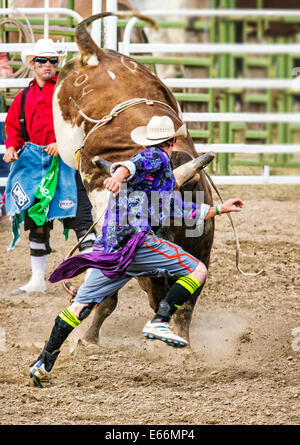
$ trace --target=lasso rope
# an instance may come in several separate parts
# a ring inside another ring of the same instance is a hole
[[[16,13],[21,14],[27,24],[27,27],[18,20],[11,17],[5,17],[0,19],[0,27],[4,28],[6,24],[7,25],[12,25],[16,27],[18,32],[18,43],[22,43],[22,42],[35,44],[34,34],[30,23],[25,15],[16,9]],[[22,64],[18,70],[8,75],[8,78],[27,78],[32,77],[32,71],[24,65]],[[8,93],[6,90],[1,92],[1,96],[3,97],[4,103],[8,102],[9,98],[14,98],[16,93]],[[14,56],[9,60],[9,64],[14,63],[15,56]]]
[[[27,17],[22,13],[16,9],[16,13],[20,14],[26,22],[27,26],[23,25],[19,20],[12,18],[4,18],[0,19],[0,27],[4,27],[6,25],[12,25],[16,27],[18,31],[18,44],[23,42],[28,43],[35,43],[34,34],[30,23]],[[9,78],[26,78],[31,77],[32,73],[30,69],[23,65],[15,72],[10,75],[9,74]],[[14,56],[9,62],[14,62]]]
[[[246,273],[240,268],[239,263],[240,245],[237,233],[232,217],[230,213],[225,214],[227,215],[230,221],[234,234],[236,242],[236,266],[238,271],[244,276],[257,276],[261,274],[265,270],[260,270],[259,272],[255,273]],[[221,196],[216,186],[210,176],[204,171],[205,174],[207,178],[211,185],[214,189],[222,203],[224,203],[224,201]]]
[[[147,105],[153,105],[154,103],[162,105],[169,108],[172,112],[176,113],[174,109],[169,105],[165,103],[160,101],[143,98],[136,98],[130,99],[121,103],[117,105],[111,110],[109,114],[105,116],[100,119],[93,119],[86,115],[80,108],[73,98],[69,96],[69,99],[73,105],[84,119],[90,122],[95,124],[85,137],[83,141],[82,146],[83,147],[86,141],[91,134],[99,128],[105,125],[120,114],[122,112],[130,108],[139,104],[145,103]]]
[[[105,208],[101,214],[94,223],[93,223],[85,234],[81,239],[71,250],[64,259],[65,260],[72,256],[76,250],[81,244],[87,236],[94,228],[97,225],[104,215],[106,208]]]

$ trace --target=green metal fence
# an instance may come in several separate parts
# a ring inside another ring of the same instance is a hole
[[[200,77],[213,78],[253,78],[286,79],[291,78],[293,67],[300,65],[300,55],[288,55],[284,54],[260,56],[239,54],[177,55],[162,57],[156,57],[151,54],[135,55],[135,59],[145,64],[155,72],[158,65],[181,66],[183,77],[188,70],[191,74],[194,69]],[[300,42],[300,17],[278,18],[263,18],[259,17],[243,18],[226,16],[228,17],[200,17],[193,21],[158,21],[161,27],[186,31],[187,40],[190,32],[196,35],[198,40],[213,43],[268,43],[279,43]],[[176,88],[173,93],[181,105],[183,111],[191,109],[206,112],[218,112],[222,113],[243,111],[260,112],[295,112],[300,108],[300,93],[289,90],[252,90],[232,88],[189,90]],[[255,124],[219,122],[210,122],[196,126],[189,124],[190,133],[195,142],[212,144],[216,143],[227,144],[236,142],[250,144],[290,144],[299,141],[300,124],[273,123]],[[255,168],[267,165],[272,167],[296,168],[300,166],[299,158],[294,154],[261,154],[250,156],[225,153],[218,153],[214,162],[210,167],[211,172],[222,175],[230,175],[235,167]],[[74,41],[74,24],[72,18],[49,18],[50,36],[62,36],[68,41]],[[269,25],[274,22],[295,24],[296,30],[291,36],[281,35],[272,36],[268,35]],[[211,0],[211,9],[235,9],[236,0]],[[43,33],[43,18],[28,18],[36,37]],[[11,34],[17,30],[14,25],[4,25],[0,31],[1,40],[9,42]],[[8,107],[17,91],[2,92],[2,107]],[[20,59],[15,58],[11,65],[16,71],[20,66]],[[118,20],[118,28],[125,28],[127,20]],[[67,7],[74,10],[75,0],[68,0]],[[137,22],[136,27],[147,27],[147,23]],[[0,0],[1,7],[7,7],[7,0]],[[261,8],[263,4],[262,0],[257,0],[257,7]],[[19,22],[26,27],[26,21],[20,17]]]
[[[213,78],[246,78],[291,79],[293,67],[300,65],[300,55],[274,54],[263,56],[259,55],[233,54],[210,54],[197,56],[177,56],[156,57],[147,55],[134,57],[139,61],[153,67],[159,64],[179,65],[185,68],[202,68],[207,74],[202,77]],[[204,40],[202,34],[206,33],[206,39],[211,43],[266,43],[275,44],[300,42],[300,17],[265,18],[259,17],[243,18],[229,17],[211,17],[204,21],[193,21],[193,32],[198,34],[199,42]],[[249,112],[277,112],[281,113],[299,111],[300,99],[299,92],[288,90],[252,90],[232,88],[222,88],[216,91],[212,88],[195,92],[187,92],[175,90],[175,96],[181,104],[183,111],[188,110],[190,105],[198,104],[199,111],[227,113],[251,111]],[[190,133],[195,141],[209,144],[216,143],[227,144],[236,142],[250,144],[290,144],[299,141],[300,124],[278,123],[254,124],[221,122],[217,123],[209,122],[205,128],[195,129],[189,125]],[[261,154],[253,156],[239,156],[235,154],[219,153],[211,167],[214,172],[224,176],[230,174],[233,168],[239,166],[252,168],[266,166],[275,167],[296,168],[300,166],[299,156],[292,154]],[[292,35],[286,37],[279,32],[276,37],[268,35],[269,27],[273,22],[286,24],[290,23],[296,25],[296,29]],[[211,0],[211,9],[233,9],[237,6],[235,0]],[[192,24],[185,22],[163,22],[162,26],[177,29],[188,29]],[[257,7],[262,9],[263,1],[257,0]],[[147,24],[140,24],[136,26],[147,26]]]

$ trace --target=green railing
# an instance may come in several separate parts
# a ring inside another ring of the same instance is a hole
[[[291,79],[292,68],[300,64],[300,55],[285,54],[258,56],[239,54],[175,55],[163,57],[150,54],[134,55],[136,60],[148,66],[155,72],[159,65],[181,66],[183,78],[186,70],[206,78],[249,78],[262,77],[272,79]],[[183,30],[188,34],[192,32],[197,35],[199,41],[206,41],[212,43],[241,43],[258,42],[279,43],[300,42],[300,16],[264,19],[260,17],[243,18],[227,16],[228,17],[211,17],[198,19],[192,22],[185,20],[171,21],[158,21],[161,28]],[[197,91],[175,88],[174,93],[184,112],[193,107],[202,112],[218,112],[222,113],[243,111],[262,112],[294,112],[300,108],[300,93],[289,90],[252,90],[232,88],[208,88]],[[235,143],[258,144],[288,144],[299,142],[300,124],[275,123],[255,124],[220,122],[209,122],[197,124],[189,124],[190,133],[196,143],[221,144]],[[212,172],[222,175],[228,175],[237,167],[259,168],[265,165],[272,167],[296,168],[300,166],[299,156],[292,154],[259,154],[251,156],[228,153],[217,153],[215,161],[210,168]],[[62,36],[68,41],[73,41],[75,33],[73,18],[49,18],[49,36]],[[299,27],[292,36],[268,36],[267,30],[271,23],[299,24]],[[236,7],[236,0],[211,0],[211,8],[232,9]],[[43,18],[29,18],[30,24],[36,36],[43,34]],[[6,25],[0,32],[2,40],[8,42],[12,32],[16,32],[16,27]],[[16,92],[12,89],[2,100],[2,106],[8,107]],[[119,19],[118,26],[121,30],[129,21]],[[12,65],[15,70],[20,67],[20,59],[16,58]],[[146,23],[140,21],[134,26],[138,28],[150,26]],[[67,8],[74,9],[74,0],[68,0]],[[0,0],[1,7],[7,7],[7,0]],[[263,4],[262,0],[257,0],[257,8],[261,8]],[[26,21],[20,17],[19,22],[26,26]]]

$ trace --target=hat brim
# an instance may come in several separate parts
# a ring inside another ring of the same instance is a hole
[[[134,129],[131,133],[131,138],[136,144],[144,146],[150,146],[155,145],[175,137],[178,138],[183,138],[187,136],[187,131],[185,122],[176,132],[171,135],[168,136],[160,139],[151,139],[147,138],[146,133],[147,135],[147,126],[141,126]]]
[[[66,55],[64,54],[59,54],[52,52],[45,52],[42,54],[43,55],[34,53],[35,52],[30,49],[27,48],[22,52],[21,57],[22,61],[28,68],[32,70],[31,60],[36,57],[38,56],[53,57],[58,57],[58,64],[59,64],[65,59]]]

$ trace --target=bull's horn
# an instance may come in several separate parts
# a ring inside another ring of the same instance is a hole
[[[112,163],[98,156],[95,156],[92,160],[93,165],[97,167],[105,173],[107,173],[109,176],[111,173],[110,171]]]
[[[214,159],[215,155],[213,152],[207,152],[201,156],[194,159],[176,168],[173,172],[176,180],[176,187],[179,188],[186,182],[190,179],[200,170],[204,168]]]
[[[213,152],[208,152],[199,157],[176,168],[173,172],[176,180],[176,186],[179,188],[186,182],[190,179],[199,171],[204,168],[214,159],[215,155]],[[99,156],[95,156],[92,160],[93,165],[109,175],[111,174],[111,167],[112,163],[104,159]]]
[[[75,35],[76,42],[82,56],[92,54],[98,53],[98,55],[103,52],[102,48],[98,47],[87,30],[87,27],[94,21],[98,19],[113,16],[125,19],[129,19],[133,17],[138,18],[147,22],[156,29],[159,28],[157,24],[153,19],[142,14],[136,11],[117,11],[115,12],[105,12],[93,15],[85,19],[78,24],[76,28]]]

